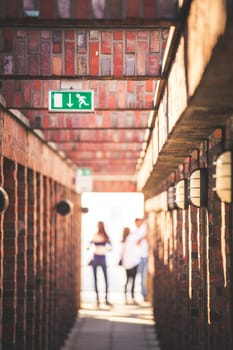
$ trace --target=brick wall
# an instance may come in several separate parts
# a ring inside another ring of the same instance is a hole
[[[105,1],[101,0],[86,1],[78,0],[70,0],[66,1],[54,0],[42,0],[39,2],[36,0],[29,0],[22,5],[19,0],[2,0],[0,6],[0,17],[5,18],[18,18],[33,17],[37,16],[41,19],[53,19],[60,18],[71,19],[88,20],[101,19],[105,18],[114,20],[135,19],[143,18],[148,19],[172,17],[175,15],[176,5],[176,0],[166,0],[166,3],[162,0],[146,0],[137,0],[133,2],[130,0],[109,0]]]
[[[43,137],[41,137],[36,133],[28,131],[28,122],[25,122],[25,119],[15,111],[11,116],[5,112],[0,107],[0,119],[2,128],[0,130],[2,137],[0,140],[1,154],[7,158],[14,160],[16,162],[50,177],[64,185],[70,188],[74,188],[74,180],[75,174],[74,170],[65,159],[58,155],[59,154],[46,144],[44,142]]]
[[[66,29],[62,28],[52,29],[46,28],[26,29],[1,29],[0,34],[2,45],[0,58],[1,68],[0,74],[4,76],[37,77],[65,77],[69,78],[80,77],[96,77],[109,77],[136,76],[159,77],[161,70],[161,58],[164,51],[168,33],[167,29],[156,29],[152,30],[134,29],[105,29],[101,30],[89,29]],[[19,88],[20,82],[15,85]],[[19,100],[19,95],[14,98]],[[27,86],[26,81],[23,85]]]
[[[16,311],[15,313],[17,296],[17,283],[16,279],[17,259],[18,252],[17,241],[16,224],[18,220],[17,213],[17,180],[16,182],[17,166],[13,162],[5,160],[3,165],[4,177],[4,187],[11,199],[9,206],[9,211],[5,214],[3,230],[4,230],[3,241],[3,290],[2,301],[3,305],[2,324],[2,348],[14,348],[16,336]]]
[[[25,348],[26,338],[26,306],[27,284],[27,245],[28,209],[28,198],[27,175],[27,170],[22,166],[18,166],[18,174],[17,178],[18,184],[18,229],[18,239],[17,246],[18,244],[17,267],[17,304],[16,315],[17,313],[16,322],[16,348]]]
[[[70,166],[35,135],[28,132],[20,121],[8,115],[1,110],[0,119],[4,127],[4,135],[0,143],[1,156],[0,171],[0,184],[7,192],[9,196],[9,206],[5,213],[0,214],[0,267],[1,271],[0,306],[0,349],[41,350],[59,349],[62,345],[75,320],[80,303],[79,293],[80,289],[80,232],[81,226],[80,196],[74,192],[74,171]],[[74,204],[74,210],[70,215],[62,216],[56,212],[55,206],[58,201],[67,198]],[[43,165],[45,161],[49,163]]]
[[[149,276],[153,287],[153,293],[152,297],[154,305],[155,316],[163,350],[183,349],[202,350],[216,350],[220,347],[225,350],[231,350],[233,341],[232,336],[232,269],[231,265],[232,257],[232,240],[231,236],[232,228],[232,204],[221,203],[213,189],[215,185],[213,177],[216,168],[213,163],[221,152],[232,145],[232,123],[230,119],[226,124],[226,133],[219,129],[214,132],[194,150],[190,154],[164,182],[161,186],[161,190],[166,191],[169,185],[184,177],[188,178],[191,171],[199,166],[208,168],[208,208],[197,208],[190,204],[186,210],[179,209],[168,211],[161,210],[151,199],[146,205],[152,219],[150,219],[150,238],[152,250],[150,259],[154,264],[153,270],[156,271]]]
[[[98,114],[102,114],[109,124],[112,118],[116,124],[116,117],[122,123],[121,109],[127,110],[127,114],[132,117],[132,113],[135,113],[135,119],[137,123],[148,115],[148,110],[151,110],[154,92],[156,88],[156,80],[152,80],[144,81],[140,80],[134,81],[130,79],[126,81],[112,80],[104,80],[99,82],[92,80],[77,80],[73,81],[69,80],[61,83],[56,80],[39,80],[35,79],[29,80],[21,80],[20,81],[8,79],[0,82],[0,91],[5,98],[7,108],[18,109],[34,123],[35,127],[50,127],[54,126],[71,127],[79,126],[80,119],[75,119],[67,113],[62,115],[58,113],[48,114],[49,101],[48,94],[49,90],[69,89],[86,90],[91,90],[95,91],[94,100],[95,111],[97,116],[93,113],[89,113],[88,118],[85,113],[80,113],[80,117],[84,119],[83,125],[89,122],[92,126],[97,124],[98,118]]]

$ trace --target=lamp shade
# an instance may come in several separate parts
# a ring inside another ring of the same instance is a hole
[[[167,191],[167,200],[168,210],[172,210],[177,208],[175,200],[175,186],[172,185],[171,187],[170,185]]]
[[[9,203],[9,198],[7,193],[4,189],[4,188],[0,186],[0,213],[2,213],[7,210]]]
[[[176,183],[175,190],[175,202],[178,208],[183,209],[187,209],[188,207],[187,187],[187,179],[182,179]]]
[[[232,152],[230,151],[225,151],[219,156],[214,164],[216,165],[216,171],[214,176],[215,178],[215,190],[220,200],[227,203],[231,203],[232,199]]]
[[[193,170],[190,176],[189,181],[189,202],[193,205],[197,207],[205,207],[207,206],[208,198],[208,172],[206,168],[200,168]]]

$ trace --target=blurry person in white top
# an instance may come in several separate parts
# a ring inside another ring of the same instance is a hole
[[[140,248],[138,242],[138,237],[135,231],[130,232],[130,230],[127,226],[123,230],[122,246],[121,251],[121,263],[126,272],[126,281],[124,286],[125,300],[125,304],[137,304],[135,297],[135,281],[139,264],[140,264]],[[130,299],[128,298],[128,294],[130,294]]]
[[[147,285],[148,265],[148,248],[147,229],[146,218],[137,218],[135,219],[136,231],[137,243],[140,250],[140,263],[138,269],[139,275],[140,273],[141,283],[141,293],[145,301],[147,298]]]

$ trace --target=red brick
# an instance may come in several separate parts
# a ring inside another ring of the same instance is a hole
[[[101,69],[100,74],[104,76],[110,76],[112,75],[111,64],[111,58],[108,54],[108,56],[105,55],[104,57],[102,54],[101,59]]]
[[[40,3],[40,16],[43,18],[50,18],[50,19],[54,17],[54,9],[52,5],[51,7],[51,3],[47,0],[42,0]]]
[[[62,53],[62,32],[60,31],[55,31],[54,33],[53,31],[53,36],[52,40],[53,46],[53,53]]]
[[[146,80],[145,82],[146,88],[146,92],[151,92],[151,94],[154,90],[155,92],[154,86],[154,82],[151,80]]]
[[[115,31],[114,30],[113,35],[114,40],[123,40],[123,31]]]
[[[13,30],[9,29],[5,29],[3,30],[4,44],[4,50],[7,51],[7,52],[12,50],[13,46],[13,40],[14,34]]]
[[[39,60],[39,56],[35,56],[35,55],[33,56],[29,56],[28,59],[28,74],[31,75],[37,75],[39,74],[40,64]]]
[[[60,81],[58,80],[53,80],[50,85],[50,89],[51,88],[55,90],[57,89],[57,91],[60,87]]]
[[[21,30],[17,30],[16,33],[16,38],[21,40],[26,39],[27,35],[27,31],[20,29]]]
[[[33,106],[36,108],[40,108],[41,106],[41,93],[37,91],[38,92],[34,91],[33,96]]]
[[[87,36],[87,32],[83,31],[82,32],[78,32],[77,37],[77,52],[80,54],[86,54],[87,52],[87,40],[88,40]]]
[[[75,17],[82,19],[90,18],[89,17],[89,2],[85,1],[80,1],[82,2],[75,1],[74,4],[75,7],[74,10]]]
[[[148,44],[147,42],[143,42],[139,41],[137,47],[137,54],[138,52],[137,59],[137,69],[136,74],[141,75],[145,75],[146,73],[147,62]]]
[[[140,11],[139,0],[128,0],[126,3],[126,17],[129,18],[140,18]]]
[[[128,55],[128,57],[126,54],[125,59],[125,74],[128,75],[134,75],[135,73],[135,56],[132,57],[132,55]]]
[[[116,94],[114,93],[109,92],[108,99],[108,107],[111,108],[116,108]]]
[[[71,8],[71,2],[69,1],[57,1],[57,16],[61,18],[70,18]],[[52,4],[51,5],[52,7]]]
[[[136,98],[138,107],[141,108],[143,107],[144,96],[143,92],[144,92],[143,86],[141,85],[137,85],[136,88]]]
[[[51,87],[49,81],[42,81],[42,85],[43,99],[43,106],[44,108],[48,108],[48,92]]]
[[[41,63],[41,74],[43,75],[47,75],[51,74],[51,52],[51,43],[47,41],[45,41],[41,43],[41,55],[40,59]]]
[[[143,3],[143,17],[148,18],[153,18],[158,17],[158,12],[156,10],[158,5],[158,1],[160,0],[150,1],[152,0],[144,0]]]
[[[64,118],[64,115],[62,118],[62,115],[59,119],[59,126],[63,126],[63,128],[65,127],[70,128],[74,127],[73,119],[75,118],[70,117]]]
[[[41,30],[40,32],[40,36],[42,40],[50,40],[51,42],[51,38],[52,32],[48,30]]]
[[[87,61],[86,56],[81,56],[79,55],[77,59],[77,74],[80,75],[86,75],[87,73]]]
[[[31,83],[28,81],[24,81],[24,101],[25,105],[30,105],[31,101],[31,90],[32,92]]]
[[[15,79],[14,84],[15,91],[17,91],[21,92],[22,90],[22,81],[20,80],[16,80]]]
[[[152,31],[150,34],[150,52],[160,52],[160,42],[161,34],[159,30],[157,31]]]
[[[121,43],[114,43],[114,56],[113,54],[114,59],[113,66],[114,72],[113,72],[115,76],[122,76],[123,74],[123,44]]]
[[[20,0],[9,0],[5,1],[5,11],[6,17],[16,18],[19,17],[19,12],[21,7],[21,3]]]
[[[75,70],[74,66],[75,62],[75,47],[74,42],[65,42],[65,75],[69,75],[73,76],[75,74]]]
[[[136,34],[135,32],[131,32],[127,31],[126,34],[126,52],[129,53],[134,53],[136,49]]]
[[[145,98],[145,108],[152,108],[153,104],[152,103],[153,97],[150,95],[146,95]]]
[[[26,50],[26,45],[24,41],[16,41],[16,46],[15,63],[15,70],[16,74],[19,74],[24,75],[26,72],[27,67]]]
[[[89,47],[89,56],[90,74],[93,75],[98,75],[99,71],[99,46],[98,42],[90,42]]]
[[[112,50],[111,45],[112,47],[112,34],[113,33],[109,32],[104,31],[103,33],[102,31],[101,40],[101,44],[102,48],[101,52],[104,54],[111,54]]]
[[[15,92],[14,95],[14,100],[13,104],[14,102],[14,107],[17,108],[21,108],[22,106],[22,94],[18,92],[19,93]]]
[[[99,86],[99,108],[103,108],[105,107],[107,95],[106,90],[106,85],[104,83],[100,83]]]
[[[34,80],[33,83],[33,90],[39,91],[40,93],[41,87],[41,81],[39,80]]]
[[[149,74],[150,76],[155,75],[155,76],[160,74],[160,55],[150,55],[149,60]]]
[[[57,75],[62,75],[62,65],[63,67],[62,61],[62,57],[56,56],[54,56],[52,60],[52,74]]]
[[[118,18],[116,19],[122,18],[122,0],[109,0],[109,17],[114,19]]]
[[[147,31],[138,31],[137,34],[137,39],[140,40],[145,40],[143,41],[148,40],[148,38],[149,32]]]
[[[167,1],[160,0],[160,16],[165,18],[174,17],[175,15],[175,7],[174,0],[165,0]]]
[[[74,40],[75,36],[75,31],[73,30],[68,30],[64,32],[65,34],[65,40]]]
[[[135,82],[131,80],[132,81],[127,81],[127,91],[130,92],[134,92],[135,90]]]
[[[40,32],[38,31],[29,31],[28,36],[28,53],[31,54],[35,54],[39,53],[39,42]]]
[[[89,84],[90,84],[89,87],[90,85],[90,89],[97,90],[98,88],[98,81],[96,80],[91,80]]]
[[[49,127],[49,115],[44,115],[43,118],[42,123],[43,127],[46,127],[44,128]]]
[[[58,54],[62,52],[62,47],[61,43],[54,43],[53,46],[53,53]]]
[[[123,81],[119,81],[118,86],[118,108],[124,108],[125,104],[126,93],[125,84]]]

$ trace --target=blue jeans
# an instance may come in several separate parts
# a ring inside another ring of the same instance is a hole
[[[102,269],[104,277],[105,283],[105,298],[107,302],[108,292],[108,284],[107,271],[106,260],[104,255],[94,255],[93,261],[92,265],[93,267],[94,283],[97,300],[98,302],[99,300],[98,282],[97,279],[97,268],[99,265]]]
[[[141,278],[141,292],[143,297],[145,298],[147,295],[147,282],[148,264],[148,257],[141,257],[139,268],[139,270]]]

